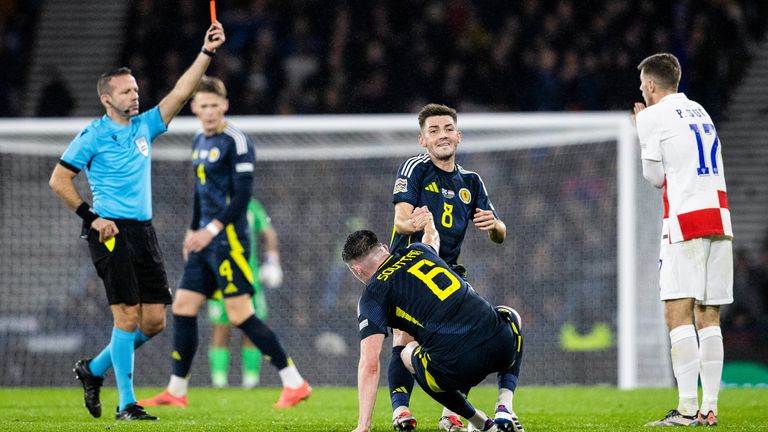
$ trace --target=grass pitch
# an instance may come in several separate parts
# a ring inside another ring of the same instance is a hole
[[[105,387],[102,392],[103,417],[92,419],[82,404],[82,390],[78,388],[46,388],[0,389],[0,431],[260,431],[351,431],[357,423],[357,389],[338,387],[317,387],[309,400],[291,409],[281,410],[270,408],[280,395],[278,388],[262,388],[255,390],[192,388],[189,408],[158,407],[147,411],[162,418],[157,422],[114,422],[114,408],[117,402],[115,387]],[[527,431],[648,431],[643,426],[645,422],[657,419],[676,406],[676,391],[672,389],[647,389],[632,391],[622,391],[609,387],[527,387],[522,385],[515,396],[515,409]],[[724,389],[720,395],[720,431],[768,431],[768,389]],[[419,390],[415,390],[411,407],[418,421],[417,432],[436,431],[441,408]],[[382,389],[375,407],[374,431],[391,431],[391,412],[386,390]],[[491,386],[473,389],[470,399],[476,407],[492,413],[497,391]],[[162,389],[140,388],[136,392],[139,399],[151,396]]]

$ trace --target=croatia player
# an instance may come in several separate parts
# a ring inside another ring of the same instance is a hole
[[[719,325],[719,307],[733,302],[733,282],[732,231],[725,184],[720,142],[712,120],[704,108],[677,91],[681,70],[677,57],[670,54],[655,54],[643,60],[639,65],[642,94],[646,104],[636,103],[634,107],[636,125],[640,141],[644,177],[656,187],[663,188],[664,216],[662,227],[660,259],[660,291],[671,341],[671,357],[678,388],[679,400],[677,408],[669,411],[663,419],[646,424],[650,426],[700,425],[717,426],[717,402],[724,358],[722,334]],[[697,387],[700,375],[703,391],[702,403],[699,409]]]

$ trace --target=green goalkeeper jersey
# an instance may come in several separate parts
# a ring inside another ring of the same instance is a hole
[[[258,249],[258,240],[259,234],[271,227],[271,220],[260,202],[252,197],[247,208],[247,218],[250,234],[250,249],[249,264],[252,270],[254,281],[254,288],[258,291],[261,285],[259,276],[259,269],[260,265]]]

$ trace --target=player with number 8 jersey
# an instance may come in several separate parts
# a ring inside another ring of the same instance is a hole
[[[506,226],[499,218],[489,198],[483,181],[477,173],[466,170],[455,162],[456,152],[463,136],[457,126],[458,116],[456,110],[444,105],[431,103],[424,106],[418,114],[419,132],[418,142],[427,152],[408,159],[399,167],[393,190],[393,202],[395,206],[394,225],[389,247],[394,253],[422,240],[425,218],[417,215],[416,208],[425,206],[433,217],[441,239],[439,255],[462,279],[467,277],[466,269],[458,263],[462,243],[471,220],[480,231],[486,231],[490,240],[496,243],[502,243],[506,236]],[[400,354],[406,344],[413,340],[409,334],[396,330],[392,332],[393,352],[388,369],[388,377],[393,415],[393,425],[396,430],[413,430],[416,426],[416,420],[409,410],[410,395],[414,381],[400,360]],[[444,408],[438,427],[445,432],[464,428],[456,413]]]
[[[467,273],[458,263],[462,243],[468,227],[476,209],[490,209],[496,217],[496,212],[489,198],[483,182],[479,174],[466,170],[456,163],[454,172],[443,171],[431,161],[427,153],[407,159],[399,169],[393,192],[393,204],[404,202],[416,207],[426,205],[435,217],[435,224],[440,234],[442,241],[439,255],[464,278]],[[390,248],[394,251],[407,247],[411,243],[420,241],[421,231],[406,235],[393,230]]]

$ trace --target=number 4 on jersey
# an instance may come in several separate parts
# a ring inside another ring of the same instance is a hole
[[[700,176],[705,175],[709,175],[710,171],[706,164],[704,145],[702,135],[697,124],[689,124],[689,126],[695,135],[697,144],[699,162],[699,166],[696,173]],[[703,131],[705,135],[710,136],[714,135],[714,139],[709,154],[711,162],[713,175],[718,175],[717,157],[717,153],[719,145],[719,140],[713,124],[702,124]]]

